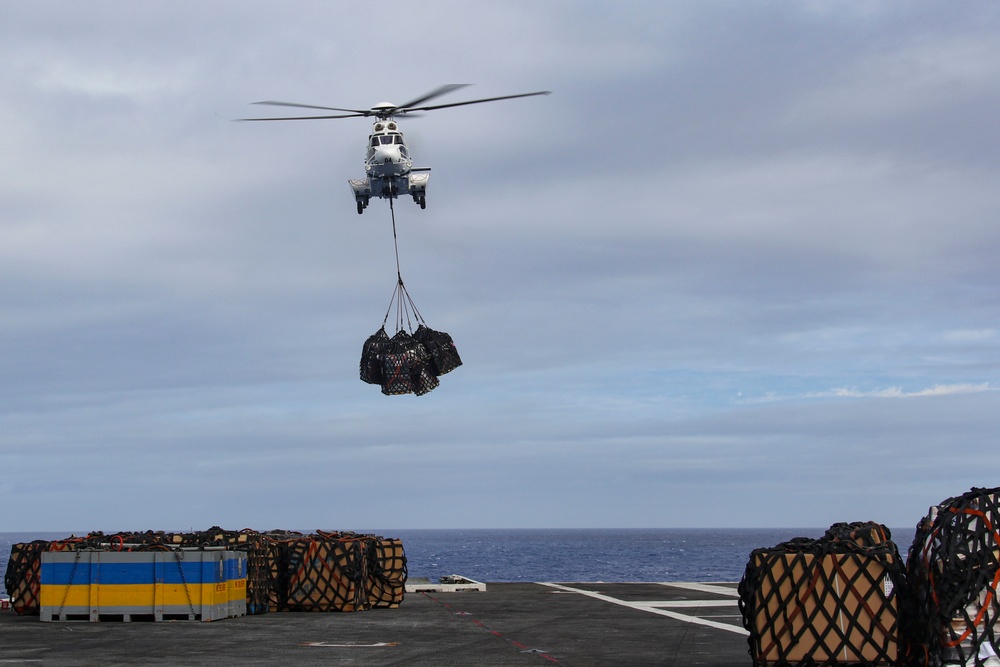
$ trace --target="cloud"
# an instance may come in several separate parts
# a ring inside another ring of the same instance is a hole
[[[851,398],[866,398],[870,397],[881,398],[901,398],[931,396],[944,396],[949,395],[997,391],[997,388],[987,383],[972,385],[968,384],[948,385],[937,385],[928,388],[911,391],[905,391],[899,387],[892,387],[868,391],[860,391],[856,389],[841,388],[832,390],[825,396],[831,396]]]
[[[400,7],[395,17],[414,48],[372,52],[370,15],[312,2],[133,5],[14,4],[1,26],[0,170],[0,465],[7,473],[0,498],[24,509],[3,528],[161,528],[218,523],[259,527],[346,524],[377,526],[821,525],[871,514],[902,522],[975,483],[997,460],[991,446],[999,365],[995,124],[992,9],[872,5],[831,11],[821,3],[608,5],[600,2]],[[388,397],[357,379],[361,342],[382,323],[397,276],[391,220],[383,201],[357,216],[346,180],[361,175],[368,120],[233,124],[260,98],[362,109],[384,99],[402,101],[453,81],[473,84],[450,101],[547,89],[553,95],[436,111],[401,123],[419,164],[433,169],[426,211],[400,200],[395,208],[400,273],[427,323],[452,334],[466,363],[426,397]],[[183,497],[183,501],[122,505],[120,498]],[[949,454],[958,445],[976,454],[972,470]],[[699,515],[677,515],[693,496],[702,500]],[[380,489],[359,503],[357,489]]]

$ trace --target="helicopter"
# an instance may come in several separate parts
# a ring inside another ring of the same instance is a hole
[[[362,214],[373,196],[391,200],[406,194],[422,209],[426,208],[426,193],[430,167],[415,167],[395,117],[418,112],[531,96],[548,95],[550,90],[425,106],[426,102],[470,84],[447,84],[401,105],[385,102],[378,103],[369,109],[350,109],[302,104],[269,100],[252,104],[347,112],[343,114],[281,117],[243,118],[239,121],[271,121],[333,119],[357,117],[372,117],[376,118],[369,136],[365,162],[366,178],[348,180],[356,201],[358,214]]]

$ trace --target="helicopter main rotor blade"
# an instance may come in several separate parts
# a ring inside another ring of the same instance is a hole
[[[417,98],[397,107],[399,109],[406,109],[425,102],[453,91],[465,87],[471,84],[447,84],[428,93],[421,97]]]
[[[552,91],[540,91],[529,93],[512,95],[497,97],[480,99],[461,102],[419,107],[414,107],[406,106],[398,108],[397,113],[408,113],[411,111],[424,111],[452,107],[481,103],[486,102],[541,95],[549,95]]]
[[[291,117],[276,117],[254,118],[246,118],[234,119],[238,121],[276,121],[299,120],[324,119],[335,119],[357,117],[363,117],[371,114],[361,113],[351,113],[353,114],[339,115],[309,116]]]
[[[324,110],[348,112],[363,115],[369,115],[372,113],[368,110],[340,108],[284,102],[278,101],[261,101],[252,103],[256,105],[266,105],[313,109]]]

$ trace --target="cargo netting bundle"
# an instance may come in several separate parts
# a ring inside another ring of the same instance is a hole
[[[272,611],[356,611],[374,608],[396,608],[402,602],[407,574],[406,560],[401,540],[351,533],[318,531],[310,536],[295,532],[273,531],[267,534],[270,550],[270,602]]]
[[[382,393],[386,395],[414,394],[419,396],[428,393],[439,385],[439,377],[463,364],[450,334],[429,328],[408,294],[401,278],[399,277],[381,328],[366,340],[363,346],[360,367],[360,379],[368,383],[381,385]],[[396,333],[390,338],[386,331],[386,326],[394,304],[396,308]]]
[[[439,385],[439,377],[457,368],[462,362],[452,338],[449,334],[429,328],[410,297],[401,277],[393,199],[389,198],[397,273],[397,281],[381,328],[368,338],[363,345],[360,366],[360,379],[367,383],[380,385],[384,395],[427,394]],[[386,331],[389,316],[395,305],[396,311],[396,332],[391,338]]]
[[[889,530],[879,524],[861,522],[834,524],[821,539],[797,538],[773,547],[753,550],[739,586],[739,606],[748,636],[749,654],[757,667],[801,665],[902,665],[906,652],[901,650],[900,597],[905,588],[903,565]]]
[[[917,665],[960,665],[978,667],[1000,665],[997,621],[1000,616],[1000,603],[997,599],[1000,566],[1000,488],[988,489],[974,488],[962,496],[951,498],[932,508],[918,526],[908,557],[907,576],[915,607],[907,624],[907,634],[911,642],[912,664]]]
[[[258,615],[276,610],[341,611],[398,607],[403,599],[407,574],[406,559],[401,540],[378,536],[316,531],[314,535],[276,531],[264,534],[252,530],[230,531],[214,527],[206,531],[186,533],[148,532],[89,533],[85,536],[53,541],[40,540],[12,545],[4,582],[14,610],[18,615],[38,615],[41,607],[41,554],[47,552],[80,551],[131,551],[221,549],[246,552],[246,614]]]
[[[228,531],[214,527],[207,531],[188,533],[172,533],[160,531],[104,533],[97,530],[82,537],[73,536],[62,540],[33,542],[13,545],[5,579],[5,586],[12,599],[15,611],[19,614],[37,614],[39,610],[41,553],[67,551],[124,551],[133,552],[157,550],[218,548],[247,552],[247,614],[258,614],[267,612],[268,592],[268,574],[266,560],[266,542],[260,534],[250,530]]]
[[[40,563],[41,553],[48,551],[61,551],[68,550],[66,541],[56,542],[37,540],[29,543],[18,543],[12,545],[5,577],[5,587],[11,599],[11,607],[19,615],[37,614],[40,606]]]

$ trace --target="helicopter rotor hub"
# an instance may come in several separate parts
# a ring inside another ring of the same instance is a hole
[[[388,102],[382,102],[371,107],[371,113],[381,119],[385,120],[393,115],[398,108],[396,105]]]

